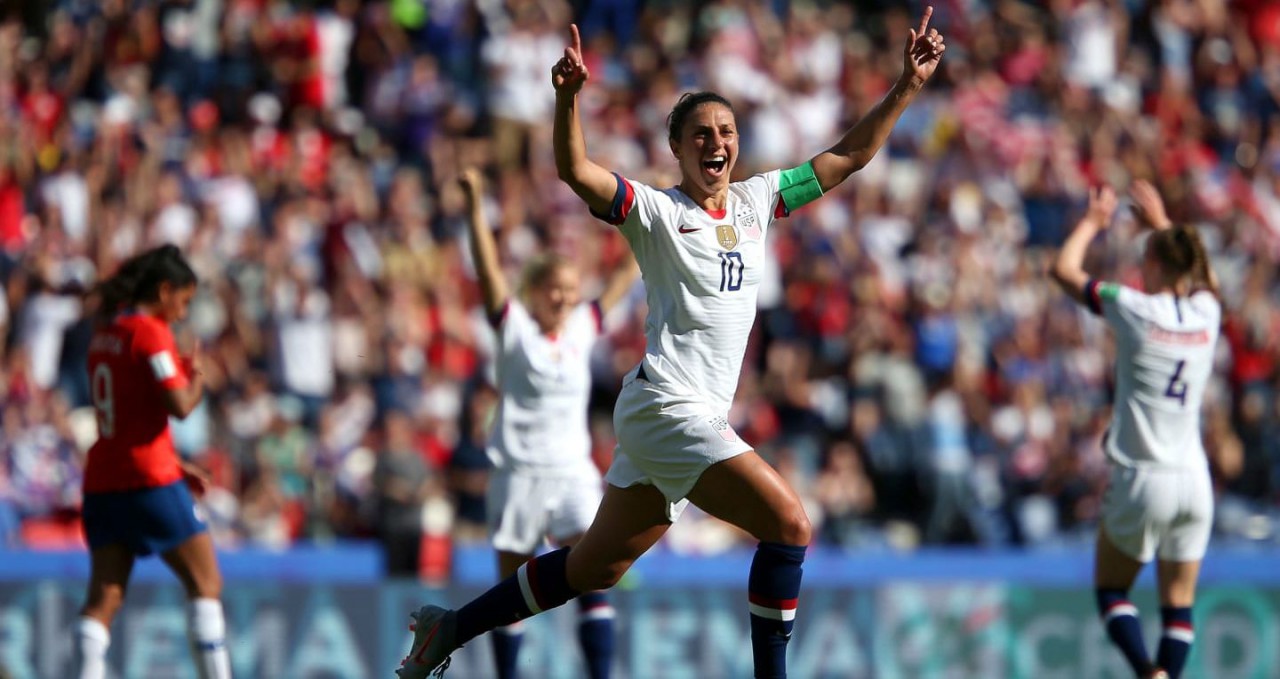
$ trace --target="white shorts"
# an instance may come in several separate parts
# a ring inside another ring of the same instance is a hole
[[[1212,530],[1214,498],[1208,467],[1177,468],[1173,467],[1127,467],[1113,465],[1109,484],[1103,498],[1102,523],[1108,540],[1122,552],[1143,563],[1148,562],[1158,555],[1159,560],[1182,562],[1203,560]]]
[[[725,413],[717,412],[708,404],[670,395],[656,388],[647,380],[635,378],[624,384],[615,406],[614,424],[617,441],[614,460],[605,477],[609,484],[623,488],[639,484],[654,485],[667,498],[667,518],[674,523],[688,503],[685,498],[703,472],[711,465],[750,451],[752,447],[741,440],[728,422]]]
[[[583,533],[593,521],[603,495],[601,477],[594,468],[586,468],[579,473],[564,475],[550,475],[498,469],[491,476],[486,497],[486,507],[491,543],[495,550],[520,554],[535,554],[547,538],[557,541],[575,537]]]

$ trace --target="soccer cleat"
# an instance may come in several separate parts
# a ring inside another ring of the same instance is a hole
[[[456,634],[455,612],[436,606],[428,605],[411,614],[413,621],[409,629],[414,632],[414,641],[408,656],[402,661],[402,665],[396,672],[398,679],[425,679],[430,676],[442,677],[450,662],[450,655],[456,648],[454,641]]]

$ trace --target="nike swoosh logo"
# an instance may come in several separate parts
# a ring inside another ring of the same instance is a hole
[[[436,625],[424,640],[418,651],[413,658],[414,662],[418,664],[423,664],[425,661],[424,657],[425,651],[429,646],[434,637],[441,627],[441,625],[438,621]]]
[[[683,225],[678,227],[678,232],[682,234],[686,234],[693,233],[699,231],[702,227],[693,228],[689,228]]]

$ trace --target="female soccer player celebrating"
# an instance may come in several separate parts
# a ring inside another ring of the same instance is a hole
[[[488,453],[496,468],[490,482],[487,503],[491,538],[502,578],[509,577],[530,560],[547,537],[564,547],[574,545],[593,520],[602,495],[602,479],[591,459],[587,414],[590,392],[590,352],[601,328],[602,316],[624,297],[638,275],[634,262],[616,270],[598,301],[581,305],[578,269],[566,259],[549,254],[536,259],[526,268],[521,300],[509,296],[495,244],[481,206],[483,176],[473,168],[464,172],[460,181],[468,197],[470,240],[486,312],[500,335],[496,373],[501,398]],[[586,592],[578,598],[582,616],[579,637],[591,679],[608,678],[613,644],[612,610],[603,592]],[[498,679],[514,678],[521,633],[519,622],[494,630],[493,641]]]
[[[1200,412],[1219,333],[1221,310],[1216,294],[1217,285],[1198,234],[1193,228],[1171,225],[1157,191],[1147,182],[1137,182],[1131,192],[1137,217],[1155,230],[1146,243],[1141,270],[1146,293],[1089,278],[1082,266],[1089,243],[1110,223],[1117,199],[1110,187],[1091,191],[1088,210],[1061,249],[1053,269],[1054,278],[1068,294],[1104,318],[1115,334],[1117,357],[1113,417],[1103,448],[1112,465],[1112,477],[1104,498],[1095,565],[1095,583],[1098,608],[1111,640],[1120,648],[1138,677],[1179,677],[1193,641],[1191,613],[1199,569],[1210,535],[1213,511],[1213,492],[1200,430]],[[1158,557],[1157,578],[1164,630],[1154,664],[1144,645],[1138,613],[1126,594],[1144,564]]]
[[[77,629],[77,678],[104,679],[111,621],[120,609],[135,558],[158,553],[182,583],[189,597],[189,637],[201,679],[225,679],[231,676],[225,641],[225,624],[220,598],[221,580],[211,540],[187,486],[201,493],[205,483],[203,472],[182,462],[174,449],[168,424],[170,415],[184,419],[200,402],[205,384],[193,357],[180,359],[169,323],[185,319],[197,278],[176,247],[169,244],[133,257],[99,287],[100,319],[89,348],[89,372],[100,437],[89,451],[84,482],[83,524],[91,555],[91,573],[87,597]]]
[[[760,539],[747,584],[756,677],[785,677],[785,649],[791,634],[810,525],[797,494],[728,424],[726,416],[735,392],[763,272],[766,233],[772,221],[822,196],[871,160],[902,113],[936,69],[945,48],[938,31],[927,29],[931,8],[905,41],[903,74],[888,95],[832,147],[800,166],[730,182],[740,146],[734,112],[728,100],[708,91],[682,97],[669,116],[669,145],[681,171],[681,184],[661,191],[621,177],[588,160],[579,120],[577,95],[588,78],[576,27],[572,27],[572,45],[551,70],[557,99],[553,143],[559,175],[597,215],[617,225],[629,242],[645,279],[649,308],[646,356],[625,379],[613,417],[619,444],[596,519],[576,546],[530,560],[513,576],[455,612],[428,605],[415,613],[415,640],[399,676],[418,679],[445,665],[449,653],[480,634],[562,604],[582,592],[609,588],[664,534],[688,501]]]

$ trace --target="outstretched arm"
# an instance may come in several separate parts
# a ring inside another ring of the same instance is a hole
[[[620,263],[619,267],[611,275],[604,290],[598,300],[601,312],[606,313],[623,299],[634,283],[640,272],[634,256],[628,253],[624,262]]]
[[[867,164],[875,155],[886,140],[899,118],[935,71],[945,50],[944,38],[937,30],[927,28],[933,7],[927,7],[923,15],[918,29],[911,30],[904,49],[904,71],[889,93],[843,136],[835,145],[811,159],[813,172],[823,192],[829,191]]]
[[[460,183],[467,197],[468,209],[468,222],[471,250],[482,292],[486,314],[491,317],[500,313],[508,298],[507,285],[500,264],[495,241],[484,214],[481,198],[484,182],[481,174],[476,168],[468,168],[461,174]]]
[[[1083,269],[1083,264],[1088,247],[1099,232],[1109,227],[1117,202],[1115,192],[1108,186],[1090,190],[1088,209],[1060,249],[1051,272],[1054,279],[1064,291],[1076,301],[1082,303],[1087,303],[1085,287],[1091,278]]]
[[[558,176],[597,214],[609,213],[618,185],[612,173],[588,159],[579,116],[578,93],[589,77],[589,72],[582,58],[581,42],[576,25],[571,25],[572,43],[564,52],[564,56],[552,67],[552,80],[556,93],[553,134],[553,147]]]

